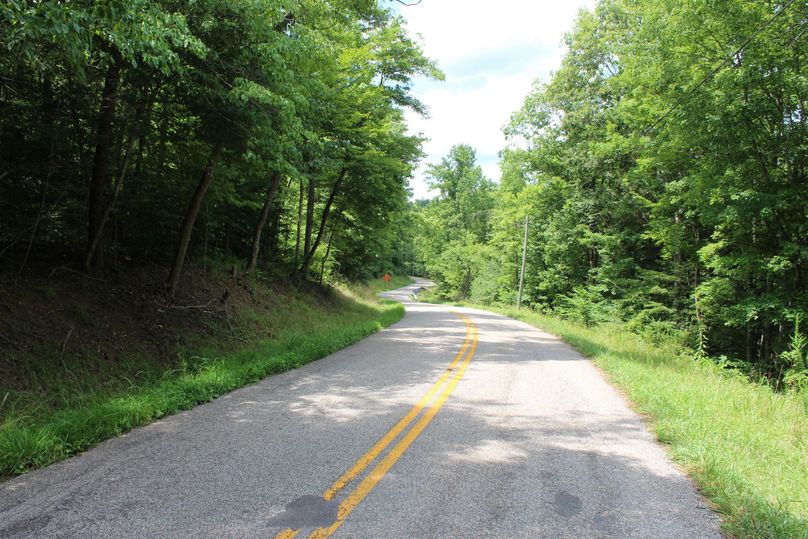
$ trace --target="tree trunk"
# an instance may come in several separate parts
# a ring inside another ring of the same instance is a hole
[[[332,227],[327,244],[327,248],[324,256],[322,261],[319,279],[319,283],[322,284],[323,282],[325,265],[330,254],[333,238],[338,222],[337,217]]]
[[[272,254],[278,249],[279,243],[279,236],[281,224],[282,211],[275,211],[270,220],[267,230],[263,236],[263,252],[266,253],[263,260],[272,260]],[[281,184],[279,191],[284,188]]]
[[[97,131],[96,145],[89,189],[88,208],[88,220],[87,251],[89,252],[94,239],[101,228],[104,214],[106,189],[109,182],[109,174],[110,156],[113,144],[114,128],[114,119],[120,83],[120,55],[112,48],[112,61],[107,70],[103,89]],[[94,250],[89,266],[95,268],[101,267],[103,263],[103,249],[99,248]]]
[[[42,106],[43,114],[43,129],[48,135],[48,158],[46,172],[42,187],[42,191],[40,202],[24,256],[18,272],[17,278],[21,277],[26,266],[35,241],[38,230],[44,214],[50,182],[55,168],[55,155],[56,141],[55,118],[56,114],[55,105],[53,99],[53,91],[50,77],[46,75],[43,81],[43,102]],[[0,180],[6,174],[0,175]]]
[[[298,210],[296,232],[296,239],[294,261],[294,267],[298,267],[300,251],[301,235],[302,208],[303,206],[303,181],[301,177],[299,188],[299,193]]]
[[[203,247],[203,276],[207,277],[207,255],[208,251],[209,231],[209,205],[207,202],[205,205],[206,210],[205,219],[205,229]]]
[[[187,252],[194,224],[198,214],[206,192],[212,180],[215,166],[222,152],[224,144],[221,141],[216,143],[212,151],[209,159],[201,175],[200,181],[194,193],[189,205],[181,231],[176,253],[167,283],[171,296],[174,297],[181,272]]]
[[[771,331],[772,327],[770,321],[763,321],[763,330],[761,336],[761,354],[760,358],[761,362],[764,366],[770,364],[771,360]]]
[[[305,276],[314,255],[321,241],[327,222],[331,207],[341,184],[348,170],[343,168],[334,184],[324,207],[318,232],[316,237],[310,248],[304,254],[304,259],[298,272],[300,276]],[[307,245],[309,242],[309,237],[310,233],[307,229]]]
[[[151,100],[151,96],[145,96],[135,107],[135,115],[128,141],[122,157],[117,179],[111,196],[108,203],[103,204],[103,210],[100,221],[98,222],[93,235],[89,238],[89,242],[84,260],[84,265],[87,272],[91,269],[93,260],[100,249],[105,228],[117,200],[123,187],[130,164],[133,158],[133,151],[137,140],[141,142],[144,130],[143,119],[147,105]]]
[[[44,212],[49,187],[53,169],[53,164],[55,148],[52,144],[49,159],[49,164],[45,179],[43,183],[41,198],[37,213],[31,232],[25,253],[19,269],[17,277],[21,277],[30,255]]]
[[[128,143],[114,191],[109,202],[104,209],[102,216],[95,233],[90,240],[84,260],[85,269],[89,270],[92,266],[93,259],[100,246],[106,224],[123,187],[132,152],[136,137],[131,136]]]
[[[308,257],[308,253],[310,248],[313,229],[314,197],[315,199],[315,182],[311,177],[308,184],[307,204],[305,230],[304,235],[303,257],[304,263]]]
[[[270,185],[267,192],[266,198],[253,235],[252,250],[251,256],[247,267],[245,271],[247,273],[252,272],[255,268],[257,264],[260,248],[261,235],[273,203],[274,199],[279,188],[282,177],[280,172],[275,172],[272,176]]]

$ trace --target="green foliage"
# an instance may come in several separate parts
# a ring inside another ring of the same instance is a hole
[[[414,76],[443,77],[410,36],[402,20],[380,1],[320,0],[290,3],[284,0],[166,2],[159,0],[88,2],[24,2],[13,0],[0,6],[0,235],[0,264],[6,273],[22,273],[39,257],[52,264],[81,259],[88,250],[98,216],[105,216],[96,266],[168,265],[187,239],[191,259],[207,258],[213,251],[249,267],[256,243],[263,268],[276,267],[304,277],[329,276],[368,277],[402,264],[398,229],[387,225],[407,219],[407,179],[421,154],[421,139],[407,134],[403,110],[425,111],[411,92]],[[274,196],[268,197],[271,181],[278,173],[282,176]],[[298,210],[298,185],[303,189],[303,212]],[[192,226],[190,237],[180,235],[186,224]],[[202,195],[194,211],[195,193]],[[88,194],[87,178],[94,178]]]
[[[801,332],[800,327],[801,316],[797,315],[794,321],[794,329],[791,338],[788,350],[784,351],[780,356],[780,360],[786,364],[787,368],[784,378],[786,384],[797,391],[803,391],[808,390],[808,338]]]
[[[556,310],[561,316],[580,323],[587,327],[591,327],[614,319],[613,306],[603,298],[604,287],[593,286],[574,290],[568,295],[564,295],[559,298]]]
[[[802,95],[807,95],[805,22],[808,10],[802,2],[730,3],[722,7],[702,2],[602,0],[593,11],[583,11],[565,41],[568,51],[560,67],[546,82],[537,82],[504,131],[513,143],[501,153],[502,180],[498,186],[482,185],[473,162],[473,150],[460,145],[430,170],[441,197],[418,211],[422,225],[414,243],[422,265],[440,284],[443,298],[468,299],[475,278],[493,288],[483,295],[501,302],[515,303],[521,257],[521,221],[528,216],[529,234],[523,303],[588,324],[617,319],[649,338],[680,335],[702,356],[722,357],[780,385],[797,313],[808,314],[808,128]],[[749,39],[742,52],[732,54]]]
[[[427,273],[437,279],[440,285],[439,294],[448,299],[466,299],[472,296],[493,298],[494,292],[484,280],[492,276],[492,253],[485,244],[492,231],[492,214],[494,202],[494,187],[491,181],[484,177],[481,169],[477,164],[474,150],[466,145],[456,145],[439,164],[430,165],[428,169],[432,187],[440,192],[439,198],[412,208],[416,212],[414,240],[415,256],[421,261]]]
[[[427,173],[432,180],[429,186],[440,191],[439,199],[444,203],[438,205],[438,213],[451,231],[466,231],[472,234],[477,242],[484,242],[487,238],[489,230],[489,212],[493,203],[491,192],[493,187],[490,181],[483,176],[481,168],[477,165],[475,151],[468,145],[457,145],[452,148],[447,157],[443,158],[439,164],[429,166]]]
[[[81,78],[100,59],[109,59],[112,55],[136,68],[140,63],[168,75],[181,66],[180,54],[185,51],[202,57],[207,50],[202,42],[190,32],[184,13],[170,13],[162,3],[148,0],[116,0],[101,2],[24,2],[12,0],[0,6],[0,21],[5,31],[1,42],[6,50],[21,56],[21,59],[41,69],[46,69],[63,59]]]

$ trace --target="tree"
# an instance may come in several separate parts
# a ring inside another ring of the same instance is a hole
[[[501,154],[502,182],[491,190],[491,204],[475,201],[477,178],[470,149],[458,147],[430,171],[441,196],[417,212],[423,229],[415,241],[427,271],[442,280],[447,298],[470,295],[470,282],[496,282],[496,290],[482,295],[511,302],[516,278],[517,246],[512,228],[527,214],[531,224],[527,256],[526,303],[589,323],[620,321],[652,337],[672,333],[680,335],[701,354],[724,355],[751,371],[779,378],[796,320],[808,310],[804,271],[808,261],[805,97],[808,85],[804,71],[806,6],[795,2],[732,3],[728,4],[604,0],[591,12],[581,12],[573,31],[565,38],[568,51],[558,71],[547,81],[535,85],[504,131],[514,144]],[[473,208],[490,208],[488,229],[474,229]]]
[[[102,272],[135,265],[172,266],[166,284],[172,295],[180,290],[186,262],[197,257],[240,260],[248,273],[266,269],[309,277],[310,268],[343,267],[357,275],[357,265],[372,259],[374,269],[388,266],[395,253],[387,224],[402,217],[407,197],[406,180],[420,155],[421,138],[407,136],[402,109],[425,110],[410,91],[413,76],[442,77],[391,10],[376,0],[323,0],[289,3],[283,0],[170,2],[151,0],[99,2],[11,1],[0,6],[0,190],[0,263],[21,275],[35,257],[39,267],[79,260],[91,271]],[[306,206],[306,227],[299,217]]]

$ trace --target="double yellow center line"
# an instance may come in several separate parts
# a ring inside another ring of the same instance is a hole
[[[363,479],[355,489],[340,503],[336,520],[329,527],[316,529],[309,535],[309,539],[327,538],[341,525],[359,504],[383,478],[432,420],[451,394],[462,377],[476,350],[478,338],[478,333],[475,325],[470,318],[458,313],[454,313],[464,321],[466,328],[466,336],[461,348],[447,368],[421,399],[413,406],[411,410],[382,437],[324,492],[323,499],[331,500],[375,461],[392,442],[426,409],[417,421],[382,459]],[[275,539],[294,539],[301,530],[288,529],[275,536]]]

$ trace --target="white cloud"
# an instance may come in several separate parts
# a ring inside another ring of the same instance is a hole
[[[467,143],[476,148],[478,152],[485,154],[495,153],[502,148],[500,127],[505,123],[530,89],[533,77],[530,73],[488,78],[482,87],[474,89],[467,89],[450,86],[428,90],[419,96],[430,107],[430,118],[423,118],[413,113],[409,117],[413,131],[422,131],[431,138],[426,147],[429,154],[437,153],[445,154],[456,143]],[[436,126],[440,128],[433,131]]]
[[[554,46],[558,44],[564,31],[568,30],[580,7],[592,5],[591,1],[583,0],[499,0],[495,2],[488,0],[424,0],[419,4],[401,9],[410,30],[423,36],[425,50],[428,55],[446,64],[461,59],[471,57],[493,49],[510,48],[516,45],[526,46],[547,45]]]
[[[512,113],[520,107],[535,78],[544,77],[559,65],[563,52],[561,44],[563,33],[570,30],[580,7],[591,8],[595,0],[500,0],[496,2],[477,0],[423,0],[420,4],[399,9],[406,19],[410,32],[420,34],[425,52],[446,72],[446,82],[440,85],[417,82],[414,94],[430,108],[430,118],[425,119],[413,114],[407,115],[411,132],[423,134],[431,140],[425,145],[426,163],[437,162],[454,144],[467,143],[476,149],[485,173],[494,180],[500,177],[494,157],[505,144],[502,128]],[[412,183],[415,198],[424,198],[428,191],[421,168]]]

